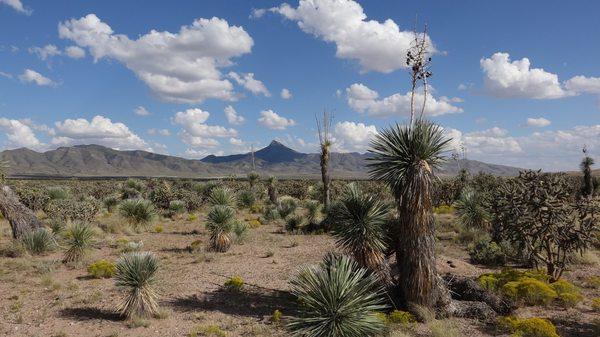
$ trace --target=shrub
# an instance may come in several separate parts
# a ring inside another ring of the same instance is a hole
[[[55,248],[57,245],[54,235],[50,231],[45,228],[40,228],[26,232],[20,237],[20,241],[28,252],[35,255],[45,253]]]
[[[120,203],[119,209],[120,213],[128,222],[131,225],[137,230],[141,227],[147,227],[156,217],[156,212],[151,202],[147,200],[139,199],[127,199]]]
[[[198,325],[191,330],[189,334],[189,337],[197,337],[201,336],[212,337],[226,337],[227,335],[225,331],[224,331],[219,327],[215,325]]]
[[[240,221],[234,221],[232,228],[233,233],[235,234],[236,240],[237,243],[241,243],[243,241],[247,234],[249,226],[245,223]]]
[[[81,223],[75,223],[68,228],[66,235],[66,244],[67,248],[63,262],[67,263],[72,262],[78,261],[84,256],[86,252],[89,248],[94,235],[94,231],[89,225]]]
[[[100,209],[100,204],[96,200],[89,198],[80,200],[64,199],[57,199],[49,201],[47,205],[45,206],[44,211],[49,218],[64,221],[62,222],[73,221],[90,222],[93,220]]]
[[[285,218],[296,210],[298,206],[298,200],[290,197],[283,197],[281,198],[280,199],[280,203],[277,209],[278,212],[281,218]]]
[[[49,202],[50,198],[47,192],[44,188],[40,188],[29,186],[23,188],[21,187],[16,187],[15,192],[18,196],[20,201],[27,207],[32,210],[35,211],[43,210],[48,202]]]
[[[385,309],[383,298],[383,290],[377,276],[360,267],[350,257],[328,254],[322,263],[316,266],[302,268],[299,272],[290,282],[292,294],[297,297],[299,305],[299,316],[292,318],[288,326],[295,336],[315,337],[324,336],[339,336],[352,337],[377,336],[384,331],[386,325],[376,316],[375,312]]]
[[[434,208],[434,213],[437,214],[452,214],[455,212],[455,208],[453,206],[445,205],[441,205],[439,206]]]
[[[260,227],[261,223],[259,220],[255,219],[252,219],[248,221],[248,226],[251,228],[255,229]]]
[[[411,314],[412,313],[405,311],[395,310],[388,314],[388,321],[389,323],[405,325],[406,325],[417,322],[415,316]]]
[[[161,225],[156,225],[154,228],[154,232],[157,233],[162,233],[164,231],[164,227]]]
[[[123,185],[121,190],[122,198],[125,199],[141,198],[143,196],[143,192],[145,188],[145,187],[144,183],[139,180],[133,179],[128,179]]]
[[[549,285],[557,294],[559,300],[564,307],[574,307],[578,303],[583,300],[583,296],[581,295],[580,291],[576,286],[569,282],[561,279]]]
[[[143,247],[144,246],[143,241],[139,240],[141,241],[133,241],[129,242],[129,241],[124,243],[122,248],[122,252],[136,252],[140,251]]]
[[[224,287],[229,291],[231,291],[238,292],[242,290],[244,286],[244,282],[242,278],[239,276],[233,276],[224,283]]]
[[[285,227],[288,232],[295,233],[299,231],[303,224],[304,220],[303,216],[297,214],[295,215],[289,216],[286,221],[286,223]]]
[[[170,186],[167,182],[163,181],[153,185],[150,193],[149,198],[156,207],[160,209],[168,209],[170,202],[174,198]]]
[[[279,324],[281,320],[282,316],[282,312],[279,310],[275,310],[272,315],[271,318],[271,322],[275,324]]]
[[[177,199],[182,201],[185,205],[187,211],[192,212],[198,209],[202,206],[203,202],[202,196],[193,191],[185,189],[179,189],[175,191],[174,195]]]
[[[70,197],[68,191],[60,187],[48,187],[47,189],[47,193],[51,201],[52,200],[60,200],[67,199]]]
[[[158,269],[158,262],[156,258],[152,253],[146,252],[135,252],[123,254],[117,261],[115,277],[116,281],[116,286],[126,292],[124,299],[118,310],[122,315],[130,318],[134,316],[139,317],[145,317],[158,314],[157,294],[154,289],[155,275]]]
[[[506,264],[506,256],[499,245],[491,241],[489,237],[483,237],[473,243],[468,245],[468,251],[470,258],[472,262],[489,266],[500,266]]]
[[[210,241],[210,248],[215,251],[220,252],[226,252],[231,245],[230,233],[234,222],[234,211],[231,207],[222,205],[215,205],[211,210],[207,216],[206,226],[211,234]]]
[[[266,221],[273,221],[279,219],[280,217],[280,215],[276,206],[271,206],[266,208],[263,215]]]
[[[529,305],[545,305],[549,303],[559,295],[546,283],[542,281],[533,278],[523,277],[516,281],[509,282],[504,285],[501,290],[504,295],[516,300],[520,300]]]
[[[255,204],[256,202],[256,197],[254,193],[252,191],[248,190],[244,190],[240,192],[239,193],[237,197],[238,202],[238,206],[245,208],[249,208]]]
[[[169,202],[169,210],[172,215],[176,215],[181,214],[185,212],[187,208],[185,202],[184,202],[180,200],[174,200]]]
[[[229,188],[223,187],[216,187],[211,190],[210,195],[208,199],[209,203],[213,206],[219,205],[222,206],[228,206],[233,207],[235,204],[235,196],[233,192]]]
[[[106,197],[103,201],[104,206],[108,212],[112,213],[112,212],[119,202],[119,199],[115,196],[108,196],[110,197]]]
[[[590,276],[587,281],[586,283],[592,288],[600,288],[600,276]]]
[[[592,309],[596,312],[600,312],[600,297],[597,297],[592,299]]]
[[[257,203],[256,203],[252,205],[251,205],[249,209],[251,213],[255,213],[254,214],[258,213],[262,213],[264,208],[263,206]]]
[[[560,337],[556,331],[555,326],[549,321],[545,319],[536,317],[524,319],[521,319],[513,317],[501,317],[498,322],[500,327],[512,333],[516,336],[525,337]]]
[[[116,271],[116,267],[115,264],[107,260],[103,259],[98,261],[97,261],[90,265],[87,269],[88,274],[95,278],[112,278]]]
[[[307,221],[310,225],[318,221],[319,216],[321,209],[321,203],[315,200],[309,200],[305,202],[304,207],[306,208],[307,212]]]

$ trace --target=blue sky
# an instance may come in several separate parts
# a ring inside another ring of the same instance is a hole
[[[469,159],[548,170],[576,169],[584,144],[592,155],[600,154],[600,45],[593,41],[600,31],[597,15],[600,3],[589,1],[567,4],[561,1],[445,2],[356,1],[342,0],[248,1],[190,1],[164,2],[104,1],[100,2],[0,0],[0,75],[0,149],[26,147],[41,151],[69,145],[96,143],[120,149],[143,149],[191,158],[240,152],[266,145],[275,138],[300,151],[315,151],[315,115],[326,109],[335,112],[333,134],[336,150],[364,152],[376,130],[395,122],[406,122],[408,107],[409,75],[403,65],[415,23],[427,24],[432,45],[433,65],[426,114],[444,127],[455,148],[464,147]]]

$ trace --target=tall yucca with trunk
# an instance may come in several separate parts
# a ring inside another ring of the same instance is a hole
[[[155,280],[155,276],[158,269],[158,262],[155,256],[149,252],[134,252],[124,254],[117,260],[115,278],[117,287],[125,291],[125,296],[121,304],[118,309],[119,313],[127,317],[145,317],[158,314],[157,294],[154,288]]]
[[[364,193],[353,183],[348,185],[339,202],[332,206],[331,210],[331,214],[334,225],[333,234],[337,240],[337,244],[350,253],[361,266],[375,271],[379,270],[384,260],[386,247],[386,231],[384,228],[389,218],[389,207],[373,196]]]
[[[373,139],[370,151],[373,155],[369,164],[371,176],[375,179],[386,182],[393,192],[400,217],[393,231],[399,272],[398,281],[398,290],[406,304],[414,304],[434,308],[439,300],[445,297],[445,291],[436,270],[435,255],[434,220],[432,210],[432,192],[434,177],[434,169],[438,167],[443,160],[442,153],[446,150],[449,140],[444,137],[442,128],[429,121],[418,119],[412,127],[398,124],[382,131]]]
[[[210,248],[215,251],[220,252],[225,252],[230,248],[232,241],[230,236],[234,223],[235,212],[232,207],[221,205],[215,205],[211,210],[207,216],[207,221],[206,225],[211,235],[210,238]]]
[[[278,197],[278,193],[276,185],[277,183],[277,178],[274,176],[270,176],[267,181],[268,193],[270,202],[275,205],[279,205]]]
[[[329,210],[330,200],[330,184],[331,180],[329,172],[329,166],[331,145],[332,145],[330,134],[330,130],[333,119],[333,115],[327,111],[323,111],[322,120],[316,117],[316,121],[318,132],[321,156],[320,157],[321,172],[323,185],[323,203],[325,210]]]
[[[580,164],[580,167],[584,176],[583,179],[583,184],[581,193],[583,197],[589,197],[593,196],[594,190],[593,178],[592,173],[592,165],[594,165],[594,160],[587,155],[587,149],[584,147],[583,152],[585,156]]]

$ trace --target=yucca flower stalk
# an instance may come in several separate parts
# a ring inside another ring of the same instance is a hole
[[[349,257],[341,255],[328,254],[319,265],[302,268],[296,276],[290,282],[292,294],[297,297],[299,305],[299,316],[291,319],[288,327],[294,336],[311,337],[358,337],[379,336],[385,329],[384,323],[374,314],[386,308],[383,298],[384,292],[377,277],[366,269],[359,267],[357,263]]]
[[[222,205],[215,205],[207,215],[207,221],[206,225],[211,235],[210,238],[210,248],[215,251],[220,252],[226,252],[230,247],[232,242],[230,234],[234,224],[235,211],[231,207]]]
[[[159,310],[157,301],[158,296],[154,288],[158,266],[158,262],[155,256],[149,252],[133,252],[124,254],[116,261],[115,285],[126,293],[122,302],[118,308],[118,312],[122,315],[129,318],[134,317],[145,317],[157,315]]]
[[[79,261],[85,254],[89,248],[94,235],[94,231],[89,225],[80,223],[76,223],[69,227],[66,233],[66,243],[67,249],[63,261],[66,263]]]

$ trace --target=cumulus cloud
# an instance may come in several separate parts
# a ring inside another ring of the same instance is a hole
[[[35,71],[30,69],[25,69],[23,73],[19,75],[19,79],[24,83],[35,83],[36,85],[43,86],[54,86],[56,83],[50,79]]]
[[[65,51],[66,55],[71,58],[78,59],[85,57],[86,53],[85,50],[77,46],[70,46],[65,49]]]
[[[35,150],[43,150],[46,146],[46,144],[42,143],[36,136],[32,128],[26,122],[18,120],[4,118],[0,118],[0,129],[4,133],[7,140],[5,147],[9,149],[24,147]]]
[[[522,98],[545,99],[553,99],[565,97],[573,94],[561,86],[557,75],[546,71],[540,68],[531,68],[531,64],[528,58],[512,61],[508,53],[496,53],[489,58],[481,58],[480,63],[484,73],[484,81],[487,92],[492,95],[501,98]]]
[[[22,0],[0,0],[0,4],[4,4],[12,8],[18,12],[28,15],[32,15],[32,10],[28,8],[25,7],[21,1]]]
[[[282,99],[290,99],[292,98],[292,94],[289,89],[285,88],[283,90],[282,88],[280,95]]]
[[[277,13],[288,19],[297,22],[301,30],[325,41],[336,44],[336,54],[337,58],[357,60],[363,72],[373,71],[388,73],[401,68],[406,68],[406,55],[414,38],[414,32],[410,30],[403,31],[393,20],[389,19],[382,22],[374,20],[368,20],[360,4],[351,0],[300,0],[299,5],[295,8],[286,3],[270,9],[273,13]],[[265,12],[258,12],[256,16],[261,16]],[[430,52],[435,51],[432,46]],[[433,46],[430,40],[429,45]]]
[[[230,105],[229,105],[223,109],[227,120],[230,124],[236,125],[240,125],[244,123],[245,119],[243,116],[239,115],[235,109]]]
[[[367,125],[363,123],[359,123],[348,121],[336,123],[333,129],[333,138],[334,150],[340,152],[364,152],[368,149],[371,139],[378,134],[376,127],[373,125]]]
[[[594,77],[576,76],[565,82],[565,87],[569,90],[574,92],[583,93],[596,94],[600,95],[600,77]]]
[[[209,119],[210,113],[197,108],[193,108],[182,111],[176,113],[172,120],[174,124],[180,125],[183,128],[179,135],[182,141],[192,147],[215,147],[219,145],[219,143],[215,138],[233,137],[237,136],[237,131],[234,129],[216,125],[208,125],[204,123]]]
[[[170,136],[171,134],[169,130],[167,129],[162,129],[150,128],[152,129],[148,129],[147,133],[151,135],[157,135],[166,136]]]
[[[279,115],[273,111],[269,109],[270,110],[264,110],[260,112],[261,117],[257,120],[260,124],[270,129],[277,130],[283,130],[290,126],[294,126],[296,124],[294,120],[283,117]]]
[[[73,119],[68,119],[56,122],[53,131],[53,137],[51,143],[56,146],[70,146],[80,144],[97,144],[121,150],[130,150],[134,149],[151,150],[150,146],[141,138],[129,129],[125,124],[118,122],[114,122],[109,118],[98,115],[89,120],[83,118]]]
[[[220,69],[234,64],[231,59],[251,52],[253,41],[249,34],[240,26],[230,26],[226,20],[214,17],[210,19],[201,18],[196,20],[190,25],[181,27],[178,33],[154,30],[133,40],[122,34],[116,34],[108,24],[102,21],[93,13],[79,19],[72,19],[59,24],[59,36],[72,41],[80,47],[87,48],[96,61],[103,58],[114,59],[122,63],[136,74],[157,96],[166,101],[181,103],[198,103],[210,98],[225,100],[236,100],[232,82],[222,76]]]
[[[242,140],[241,139],[232,137],[232,138],[229,139],[229,143],[232,145],[237,146],[244,146],[245,144],[246,143]]]
[[[134,114],[138,116],[149,116],[150,114],[150,113],[146,108],[142,106],[139,106],[134,109]]]
[[[401,116],[410,116],[410,111],[411,92],[403,94],[397,93],[379,100],[379,94],[375,91],[360,83],[355,83],[346,89],[347,98],[347,102],[350,107],[356,111],[376,117]],[[437,99],[428,92],[426,102],[425,115],[431,116],[435,116],[454,113],[461,113],[463,109],[452,104],[460,100],[441,97]],[[424,96],[422,92],[415,93],[415,109],[417,113],[420,113]]]
[[[254,78],[254,74],[252,73],[239,74],[235,72],[229,72],[228,77],[232,78],[237,83],[255,95],[261,94],[268,97],[272,96],[266,87],[263,82]]]
[[[62,53],[61,52],[58,47],[52,44],[49,44],[43,47],[31,47],[27,50],[31,53],[37,55],[41,60],[45,60],[53,56],[59,55]]]
[[[534,127],[545,127],[551,124],[551,121],[545,118],[541,117],[539,118],[527,118],[526,123],[527,126]]]

